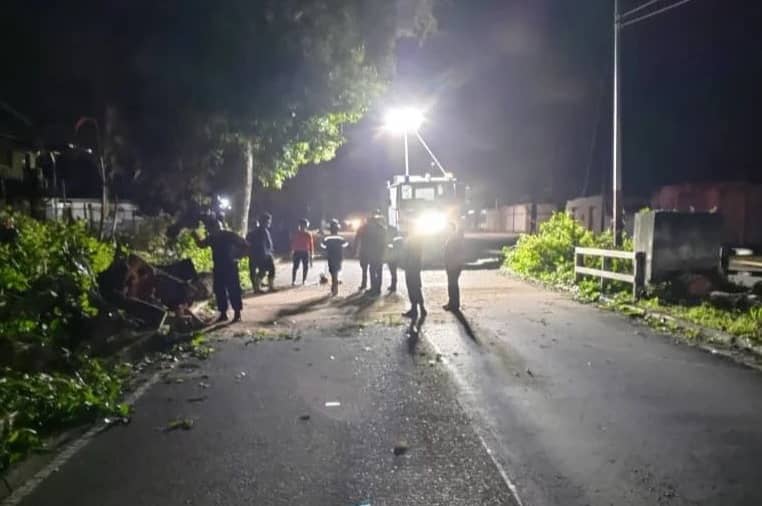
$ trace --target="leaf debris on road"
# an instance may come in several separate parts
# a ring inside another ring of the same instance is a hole
[[[179,419],[171,420],[163,429],[164,432],[169,432],[177,430],[182,430],[187,431],[192,429],[195,423],[194,419],[188,418]]]

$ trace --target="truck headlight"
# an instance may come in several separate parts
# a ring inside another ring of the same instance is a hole
[[[435,235],[445,230],[448,223],[448,219],[446,213],[435,211],[425,211],[417,218],[415,223],[417,233],[425,235]]]

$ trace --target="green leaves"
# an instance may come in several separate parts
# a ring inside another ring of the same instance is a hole
[[[595,234],[587,229],[565,212],[558,212],[540,226],[538,234],[525,234],[520,237],[515,247],[506,249],[506,259],[505,266],[519,274],[540,280],[544,282],[556,285],[570,286],[574,284],[574,248],[578,246],[613,249],[613,239],[611,233]],[[627,267],[623,262],[614,260],[611,267],[618,272],[623,272]],[[621,249],[632,250],[631,240],[626,239]],[[585,297],[594,297],[588,284],[584,289]],[[591,266],[595,259],[587,259]]]
[[[0,340],[4,338],[27,343],[45,343],[49,345],[66,345],[75,338],[74,325],[95,314],[96,310],[91,304],[90,295],[96,284],[95,274],[105,269],[113,259],[114,249],[110,244],[101,242],[89,235],[83,223],[40,222],[16,213],[13,217],[19,232],[17,240],[13,243],[0,245]]]
[[[114,415],[123,417],[129,415],[130,407],[119,402],[122,391],[122,381],[118,374],[106,370],[100,362],[83,356],[72,363],[72,374],[66,374],[58,372],[29,374],[6,369],[0,371],[0,473],[4,472],[9,465],[21,459],[28,453],[42,448],[42,436],[56,429],[92,421],[100,416]]]

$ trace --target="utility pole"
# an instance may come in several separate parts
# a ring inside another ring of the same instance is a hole
[[[619,0],[614,0],[614,21],[613,25],[614,39],[613,89],[613,146],[612,151],[613,173],[612,184],[613,182],[612,207],[612,222],[614,246],[619,246],[621,243],[622,231],[622,179],[621,160],[620,105],[619,60],[619,33],[620,29],[619,20]]]
[[[677,0],[663,7],[648,12],[649,8],[664,0],[650,0],[626,12],[619,14],[619,0],[614,0],[613,26],[614,40],[613,87],[613,136],[612,159],[613,173],[612,184],[613,188],[612,201],[612,226],[615,246],[620,246],[623,226],[622,211],[622,173],[620,107],[620,76],[619,72],[620,62],[620,31],[624,28],[665,13],[692,1],[693,0]],[[631,16],[645,10],[647,12],[634,17]]]

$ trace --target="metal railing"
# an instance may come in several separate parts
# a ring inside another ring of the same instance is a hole
[[[609,250],[594,248],[575,247],[574,253],[575,257],[575,278],[578,282],[582,275],[594,276],[600,278],[601,282],[601,288],[603,289],[606,279],[624,282],[632,285],[632,295],[634,299],[639,298],[644,289],[645,271],[645,253],[615,250]],[[633,265],[632,273],[622,273],[609,270],[610,262],[611,258],[621,259],[631,261]],[[599,269],[584,266],[584,258],[587,256],[601,257],[601,268]]]

